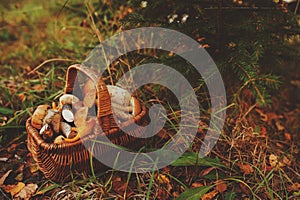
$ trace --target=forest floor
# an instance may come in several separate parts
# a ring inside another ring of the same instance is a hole
[[[37,105],[44,104],[49,104],[62,94],[64,86],[67,67],[74,63],[80,63],[99,40],[94,34],[95,30],[89,21],[88,12],[82,8],[83,4],[75,3],[73,7],[66,7],[62,10],[63,5],[52,1],[28,1],[8,3],[4,0],[0,7],[3,10],[0,23],[0,44],[1,48],[0,65],[0,199],[77,199],[94,199],[98,198],[113,199],[199,199],[200,195],[204,199],[300,199],[300,91],[300,79],[299,62],[290,60],[281,63],[274,72],[281,77],[282,84],[278,90],[272,92],[272,104],[268,107],[260,107],[251,102],[251,93],[246,89],[239,105],[229,108],[223,134],[209,156],[203,163],[197,163],[198,158],[191,152],[187,153],[181,161],[157,171],[141,174],[119,172],[111,169],[100,173],[93,177],[75,176],[71,182],[56,183],[46,179],[39,169],[27,147],[27,135],[25,127],[26,120],[33,112]],[[125,6],[110,7],[103,12],[103,26],[99,29],[103,40],[118,31],[119,20],[132,10]],[[199,142],[201,138],[201,130],[198,136]]]

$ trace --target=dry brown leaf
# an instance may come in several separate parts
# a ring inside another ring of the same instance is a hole
[[[249,164],[238,164],[239,168],[243,171],[245,175],[253,173],[254,171],[253,167]]]
[[[10,170],[6,172],[0,179],[0,185],[1,187],[4,183],[7,177],[8,177],[12,170]]]
[[[126,197],[128,197],[133,194],[133,193],[132,189],[129,188],[126,182],[127,181],[122,181],[122,179],[121,178],[117,176],[117,177],[112,180],[112,186],[113,190],[119,194],[120,195],[124,195],[126,192]]]
[[[38,171],[39,169],[38,164],[37,163],[33,163],[31,164],[30,164],[29,168],[31,173],[34,173]]]
[[[284,125],[283,127],[279,121],[276,121],[275,124],[278,131],[283,131],[285,129]]]
[[[287,132],[284,133],[285,138],[287,141],[291,141],[292,139],[291,134]]]
[[[270,154],[269,158],[269,162],[271,166],[272,167],[276,167],[279,162],[278,161],[278,156],[274,155],[275,154]]]
[[[166,184],[170,183],[170,181],[168,177],[167,176],[163,174],[159,174],[157,178],[159,183],[162,184]]]
[[[15,197],[19,197],[19,198],[27,200],[31,198],[36,191],[38,187],[38,185],[36,184],[30,183],[28,184],[22,189],[21,190]]]
[[[33,86],[33,89],[38,92],[44,91],[44,86],[40,84],[37,84]]]
[[[257,107],[255,110],[260,116],[262,121],[267,122],[268,120],[268,116],[267,115],[263,113],[264,112],[259,109]]]
[[[279,165],[280,167],[289,166],[291,165],[291,160],[286,156],[282,157],[284,158],[279,162]]]
[[[300,190],[300,183],[297,182],[293,184],[288,187],[288,190],[291,191],[296,191]]]
[[[26,95],[23,93],[21,93],[17,95],[20,101],[23,102],[25,101]]]
[[[200,175],[203,176],[207,175],[208,174],[217,167],[210,167],[206,169],[201,171]]]
[[[218,191],[214,190],[210,192],[205,194],[201,197],[201,200],[212,200],[218,193]]]
[[[11,196],[14,196],[22,190],[25,186],[26,185],[22,182],[18,182],[18,184],[16,185],[2,185],[2,187],[6,192],[11,194]]]
[[[193,184],[192,182],[191,188],[195,188],[203,186],[203,184],[199,182],[194,182]]]
[[[275,120],[277,119],[281,119],[284,117],[282,115],[278,115],[274,112],[269,112],[271,113],[267,113],[269,121]]]
[[[265,126],[260,126],[260,135],[265,136],[267,135],[267,131]]]
[[[298,88],[300,88],[300,80],[291,80],[290,83]]]
[[[239,183],[239,186],[242,192],[248,196],[252,193],[251,192],[247,186],[242,183]]]
[[[222,180],[218,180],[216,183],[216,191],[219,191],[217,192],[222,193],[226,191],[227,189],[227,184]]]

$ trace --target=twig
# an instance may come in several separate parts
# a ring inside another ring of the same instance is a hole
[[[44,65],[50,62],[57,61],[63,61],[72,62],[76,60],[70,59],[66,59],[56,58],[52,58],[54,59],[49,59],[43,62],[28,73],[28,75],[31,75],[32,74]]]
[[[298,0],[294,11],[294,14],[297,14],[298,9],[300,4],[300,0]]]

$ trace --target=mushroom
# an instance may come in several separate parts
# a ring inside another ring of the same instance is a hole
[[[71,135],[72,129],[71,125],[69,125],[69,124],[65,122],[61,122],[60,125],[60,129],[65,137],[68,138],[69,138],[70,133]]]
[[[90,118],[86,123],[78,127],[77,128],[78,133],[77,134],[75,137],[71,138],[64,138],[64,141],[69,143],[74,142],[75,142],[80,139],[80,138],[85,136],[91,133],[95,124],[95,120],[94,118]]]
[[[64,143],[66,138],[64,136],[60,135],[56,137],[53,143],[56,144],[60,144]]]
[[[41,129],[43,124],[43,120],[47,113],[47,110],[51,107],[47,105],[39,105],[34,112],[32,116],[31,123],[31,124],[34,128]]]
[[[39,132],[42,137],[45,141],[48,141],[52,139],[54,135],[54,134],[51,128],[48,124],[45,124],[40,130],[40,132]]]
[[[115,103],[124,106],[129,106],[130,99],[131,97],[130,93],[126,90],[117,86],[109,85],[107,85],[107,87],[109,94],[110,94],[112,103]]]
[[[61,120],[61,116],[58,110],[50,109],[46,111],[48,112],[47,113],[43,120],[43,124],[45,125],[46,124],[51,124],[53,129],[55,133],[58,133],[59,131],[59,124]]]
[[[79,98],[74,95],[70,94],[66,94],[62,95],[59,99],[59,108],[62,109],[63,107],[63,105],[68,104],[70,105],[75,104],[79,101]]]
[[[132,109],[132,115],[135,116],[139,113],[141,112],[141,107],[140,103],[137,98],[133,97],[132,96],[130,102]]]
[[[62,115],[63,119],[70,123],[74,121],[74,114],[73,114],[71,106],[68,104],[64,104],[62,108]]]

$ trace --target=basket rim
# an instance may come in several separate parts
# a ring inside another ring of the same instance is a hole
[[[60,143],[62,144],[49,143],[42,139],[40,135],[38,130],[31,125],[31,117],[28,118],[26,122],[27,133],[33,138],[38,145],[39,146],[45,149],[56,149],[72,147],[79,145],[81,145],[85,142],[94,138],[101,135],[101,134],[106,136],[109,135],[117,133],[121,128],[125,128],[131,125],[132,124],[140,121],[146,113],[146,109],[145,106],[142,106],[142,111],[132,118],[124,122],[122,122],[118,128],[113,128],[107,131],[96,133],[90,134],[81,138],[78,140],[74,142],[70,143]]]

